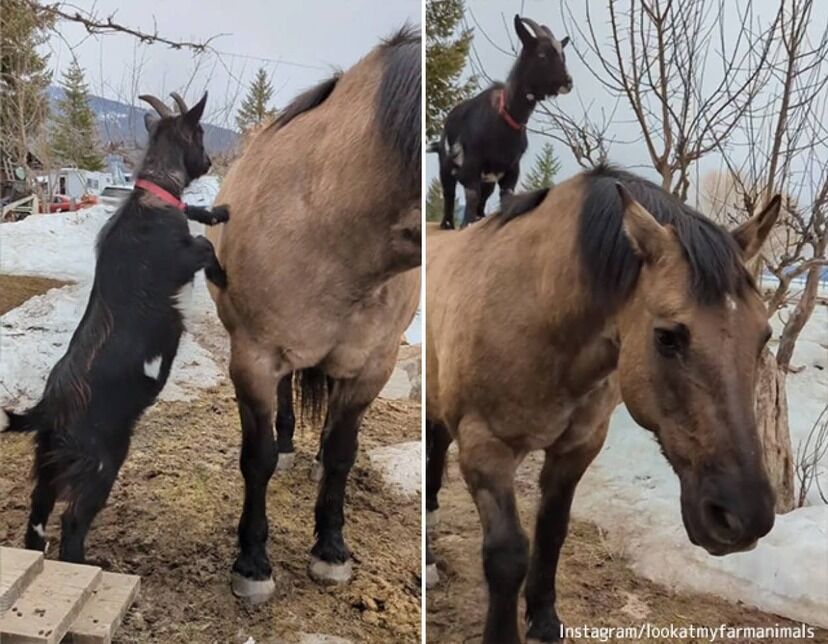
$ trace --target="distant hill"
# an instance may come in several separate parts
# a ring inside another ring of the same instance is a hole
[[[102,144],[123,143],[129,146],[136,144],[143,147],[146,142],[146,132],[144,124],[144,113],[151,110],[90,94],[90,105],[97,116],[99,136]],[[229,151],[235,144],[239,136],[235,131],[208,124],[203,124],[205,133],[204,140],[208,153],[215,154]],[[57,86],[51,86],[47,90],[52,114],[58,111],[57,102],[63,97],[63,89]]]

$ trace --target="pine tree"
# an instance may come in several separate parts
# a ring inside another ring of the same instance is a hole
[[[104,166],[96,131],[96,117],[89,104],[89,90],[84,78],[84,71],[74,59],[63,75],[62,87],[65,93],[58,103],[59,112],[55,117],[51,133],[52,150],[55,158],[61,164],[89,170],[101,170]]]
[[[476,80],[473,76],[460,85],[459,80],[466,63],[473,35],[471,30],[458,31],[458,26],[464,12],[464,0],[428,0],[426,7],[426,136],[428,140],[435,140],[439,135],[448,112],[459,102],[468,97],[476,87]]]
[[[255,78],[251,84],[247,96],[243,101],[236,118],[237,125],[240,131],[244,132],[275,116],[275,110],[267,106],[273,94],[273,89],[264,68],[260,68]]]
[[[552,186],[554,182],[554,178],[560,170],[561,167],[560,162],[554,153],[553,147],[550,143],[545,143],[541,151],[536,157],[533,167],[530,169],[522,183],[522,188],[527,191],[535,190]]]
[[[18,166],[27,167],[28,155],[41,133],[48,114],[48,104],[46,90],[51,80],[51,73],[47,68],[49,56],[38,53],[40,48],[48,39],[48,31],[54,22],[46,13],[34,11],[30,5],[22,0],[2,0],[0,11],[0,155]]]

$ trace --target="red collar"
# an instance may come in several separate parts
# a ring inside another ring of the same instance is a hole
[[[137,179],[134,184],[135,188],[140,188],[150,193],[165,203],[182,211],[186,210],[186,204],[181,200],[166,190],[154,183],[150,181],[142,179]]]
[[[498,105],[498,113],[506,122],[510,127],[516,130],[522,130],[525,126],[518,123],[514,119],[508,112],[505,105],[505,90],[501,89],[499,94]]]

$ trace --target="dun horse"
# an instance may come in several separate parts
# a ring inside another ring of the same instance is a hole
[[[373,50],[351,69],[326,81],[295,99],[273,124],[256,136],[225,179],[218,199],[234,212],[233,220],[212,237],[228,278],[227,290],[211,289],[220,317],[231,337],[230,375],[235,386],[242,428],[241,470],[245,481],[245,498],[238,531],[240,552],[233,566],[233,591],[256,602],[267,598],[274,590],[267,551],[266,488],[279,459],[273,429],[278,384],[296,371],[305,403],[312,407],[326,396],[327,410],[323,438],[324,472],[315,509],[315,541],[308,573],[321,583],[347,582],[351,573],[351,555],[343,537],[345,481],[355,460],[358,430],[363,414],[392,374],[402,334],[414,315],[419,294],[420,239],[420,36],[407,27]],[[290,400],[288,385],[281,385],[282,399]]]
[[[501,201],[512,194],[519,177],[519,164],[528,144],[525,127],[538,102],[550,96],[568,93],[572,87],[572,80],[566,68],[563,50],[569,39],[557,40],[547,26],[539,25],[532,20],[515,15],[514,26],[523,47],[505,83],[497,83],[474,97],[455,106],[447,117],[444,130],[437,148],[440,160],[440,178],[444,195],[444,216],[440,227],[454,229],[454,210],[456,185],[458,181],[465,187],[466,213],[463,226],[484,216],[486,202],[494,189],[495,182],[499,182]]]
[[[764,305],[744,263],[757,253],[780,211],[778,196],[751,220],[730,234],[653,184],[623,171],[602,167],[530,196],[511,209],[461,233],[436,235],[429,240],[427,310],[427,415],[430,423],[427,507],[435,511],[449,435],[458,441],[460,468],[479,512],[484,534],[482,554],[489,599],[483,642],[491,644],[519,643],[518,594],[528,572],[525,590],[528,641],[560,642],[560,622],[556,611],[555,573],[576,485],[604,442],[612,409],[622,400],[640,425],[653,433],[680,481],[683,523],[690,540],[715,556],[749,549],[773,527],[775,501],[764,467],[754,416],[754,383],[759,353],[770,336]],[[546,451],[540,480],[541,496],[532,550],[518,520],[513,479],[520,461],[530,450]],[[498,271],[479,271],[480,265],[497,266]]]

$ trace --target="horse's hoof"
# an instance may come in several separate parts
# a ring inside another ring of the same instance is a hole
[[[235,596],[246,600],[255,605],[262,603],[270,599],[275,592],[275,583],[272,577],[264,580],[253,580],[243,576],[233,571],[231,579],[231,587],[232,591]]]
[[[426,564],[425,579],[426,588],[430,589],[436,586],[439,582],[440,578],[436,563]]]
[[[279,453],[276,469],[277,472],[289,470],[293,468],[295,460],[295,452],[291,452],[287,453]]]
[[[324,475],[324,465],[320,462],[315,460],[311,468],[309,476],[310,480],[316,482],[320,482]]]
[[[325,585],[336,585],[348,583],[352,576],[352,563],[350,559],[343,563],[330,563],[322,560],[315,556],[311,556],[308,568],[309,576],[316,582]]]
[[[439,509],[435,509],[437,510],[427,511],[426,516],[426,526],[428,529],[435,528],[439,524],[440,520],[439,513]]]

